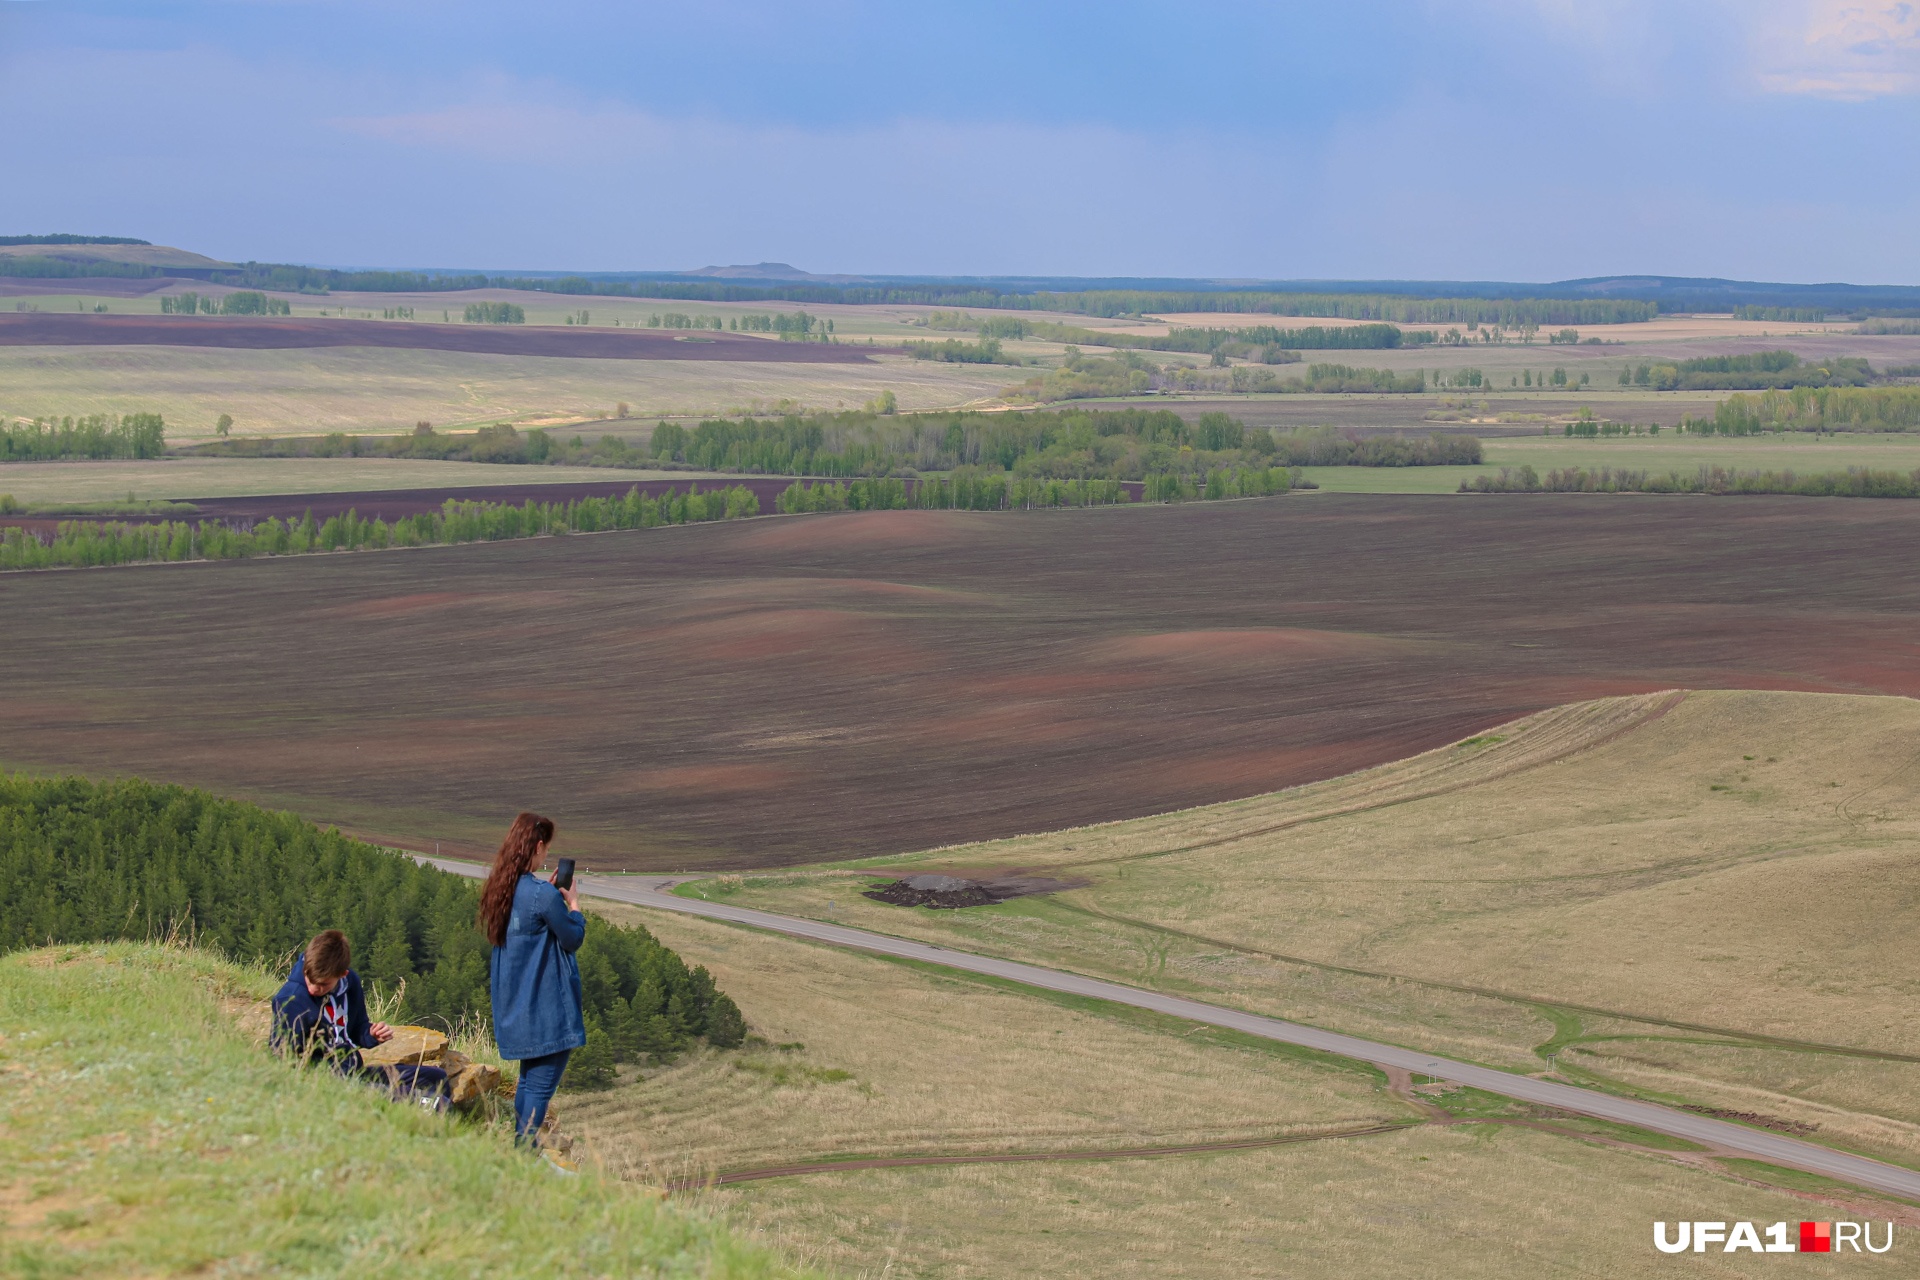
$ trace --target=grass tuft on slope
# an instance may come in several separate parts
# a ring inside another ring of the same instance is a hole
[[[0,1275],[30,1277],[187,1273],[341,1275],[395,1268],[420,1277],[487,1274],[755,1277],[795,1274],[767,1250],[741,1241],[725,1225],[589,1171],[567,1178],[485,1130],[393,1102],[325,1071],[300,1068],[268,1055],[234,1017],[271,994],[271,978],[191,949],[112,944],[58,947],[0,957]]]

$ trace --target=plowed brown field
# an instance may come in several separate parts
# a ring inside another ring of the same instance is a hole
[[[1920,503],[1756,497],[1713,499],[1573,495],[1395,498],[1319,494],[1247,502],[1026,513],[883,512],[794,518],[403,552],[0,577],[6,643],[0,757],[8,765],[187,780],[405,842],[482,852],[520,805],[556,816],[569,847],[597,866],[664,868],[763,865],[918,848],[1155,812],[1275,789],[1406,756],[1528,712],[1580,699],[1684,686],[1920,693]]]
[[[261,349],[332,347],[376,347],[507,355],[639,360],[703,360],[799,363],[869,363],[873,348],[769,340],[720,332],[690,337],[663,330],[609,329],[437,324],[334,318],[248,318],[39,313],[0,314],[0,345],[58,346],[151,345]]]

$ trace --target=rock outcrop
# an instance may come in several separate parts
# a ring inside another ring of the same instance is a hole
[[[438,1066],[448,1074],[450,1100],[456,1105],[472,1104],[485,1095],[495,1093],[511,1096],[513,1084],[503,1082],[501,1070],[491,1064],[475,1062],[450,1047],[446,1034],[430,1028],[414,1026],[394,1026],[392,1039],[374,1049],[362,1051],[362,1060],[367,1066],[408,1065]]]

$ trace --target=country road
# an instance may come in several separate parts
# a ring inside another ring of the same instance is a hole
[[[664,890],[673,879],[582,876],[579,884],[583,895],[745,925],[803,939],[982,974],[1038,988],[1130,1005],[1193,1021],[1449,1081],[1513,1099],[1634,1126],[1904,1198],[1920,1200],[1920,1172],[1804,1141],[1670,1108],[1446,1058],[1220,1006],[1066,972],[802,918],[678,897]],[[421,860],[465,876],[484,877],[484,865],[421,856]]]

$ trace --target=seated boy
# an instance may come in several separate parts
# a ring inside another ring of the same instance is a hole
[[[350,949],[346,937],[338,930],[326,930],[315,936],[295,963],[290,977],[272,999],[273,1024],[272,1043],[276,1048],[302,1057],[324,1059],[344,1075],[359,1075],[387,1084],[397,1096],[420,1095],[424,1104],[433,1105],[446,1094],[446,1072],[438,1067],[407,1064],[389,1067],[365,1067],[358,1052],[389,1040],[393,1034],[385,1023],[369,1023],[361,979],[350,967]]]

